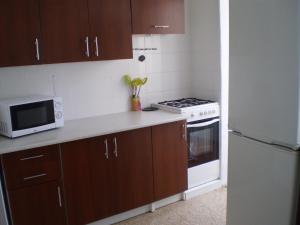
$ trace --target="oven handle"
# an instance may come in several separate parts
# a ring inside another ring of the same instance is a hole
[[[213,119],[213,120],[197,124],[189,124],[188,123],[187,128],[196,128],[208,126],[220,121],[220,119]]]

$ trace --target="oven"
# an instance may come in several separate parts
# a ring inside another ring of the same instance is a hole
[[[194,167],[214,161],[219,159],[219,125],[220,121],[219,117],[217,117],[208,119],[189,122],[187,124],[188,144],[189,148],[188,155],[189,153],[188,162],[188,167],[190,168]]]

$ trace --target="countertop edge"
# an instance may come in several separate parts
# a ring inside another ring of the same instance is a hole
[[[138,129],[155,126],[168,123],[186,120],[186,119],[183,115],[165,112],[162,112],[162,114],[166,114],[166,113],[170,114],[170,118],[166,119],[165,118],[157,120],[156,122],[150,121],[152,122],[146,122],[148,121],[142,123],[129,125],[125,127],[123,127],[112,129],[108,129],[104,131],[99,130],[98,132],[91,132],[84,135],[80,134],[68,137],[64,137],[58,138],[51,140],[47,140],[37,141],[29,144],[19,145],[13,145],[17,142],[22,139],[18,139],[1,138],[0,143],[0,155],[5,154],[26,150],[37,148],[69,142],[86,139],[101,136],[133,130]],[[63,128],[60,128],[48,131],[31,135],[24,137],[30,140],[30,138],[34,139],[38,135],[45,134],[50,132],[57,133],[62,132]],[[91,119],[95,118],[95,120],[102,117],[104,118],[112,115],[103,115],[105,116],[100,116],[80,119],[78,120],[66,121],[69,123],[76,122],[80,120]],[[5,142],[8,143],[10,142],[11,146],[4,147],[1,150],[1,143]],[[125,115],[125,113],[130,113],[132,112],[124,112],[124,113],[114,114],[117,115]],[[24,138],[23,136],[19,138]]]

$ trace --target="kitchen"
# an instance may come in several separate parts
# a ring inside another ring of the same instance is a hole
[[[14,66],[5,66],[0,69],[0,93],[1,99],[35,95],[57,96],[62,97],[65,126],[53,131],[48,131],[14,139],[12,144],[4,141],[0,142],[4,150],[16,150],[33,149],[40,146],[47,146],[68,141],[113,133],[142,127],[136,120],[125,123],[129,119],[122,113],[130,110],[130,104],[128,90],[123,80],[124,74],[129,74],[133,77],[148,77],[148,82],[141,91],[141,98],[142,106],[146,107],[153,103],[191,97],[200,97],[211,100],[219,101],[220,71],[219,64],[220,58],[219,35],[219,13],[218,2],[181,1],[185,4],[179,14],[186,18],[177,18],[184,23],[178,31],[171,32],[164,28],[159,28],[158,34],[132,34],[132,58],[122,54],[119,58],[129,58],[120,60],[115,56],[106,56],[116,58],[116,60],[92,60],[92,62],[70,63],[73,59],[61,53],[51,64],[46,64],[53,59],[53,49],[63,47],[55,42],[56,36],[52,40],[43,38],[43,32],[35,43],[33,55],[36,59],[45,60],[44,65]],[[193,191],[185,193],[184,198],[189,198],[221,187],[225,181],[220,181],[220,166],[221,162],[216,155],[211,176],[209,167],[200,182],[204,186]],[[102,37],[97,35],[98,49],[96,49],[96,40],[92,34],[89,38],[89,48],[84,48],[84,59],[78,61],[85,61],[88,54],[92,57],[101,54],[102,46],[110,44],[106,40],[102,41]],[[176,121],[180,115],[151,116],[154,112],[141,112],[146,115],[144,119],[137,118],[142,121],[144,126]],[[85,223],[103,219],[99,224],[116,222],[140,214],[129,212],[106,220],[105,218],[119,213],[110,213],[88,219],[78,219],[78,223]],[[193,80],[198,78],[199,63],[192,59],[196,57],[204,57],[206,61],[200,69],[204,80],[207,75],[208,81],[207,85],[193,87]],[[51,33],[56,32],[55,27],[48,21],[49,15],[45,10],[47,6],[46,1],[41,10],[45,17],[40,21]],[[85,118],[101,117],[110,123],[99,123],[99,127],[92,132],[89,127],[94,125]],[[166,204],[180,200],[183,196],[176,195],[161,203],[152,204],[152,211]],[[61,13],[55,9],[56,5],[51,5],[53,13],[57,13],[55,25],[64,18]],[[44,49],[42,39],[55,46],[51,49]],[[214,138],[218,144],[219,128],[215,127]],[[114,147],[110,145],[114,137],[107,139],[109,151]],[[85,125],[79,124],[77,128],[72,121],[84,121]],[[201,25],[191,24],[199,19],[203,21]],[[25,178],[38,174],[44,174],[37,172],[33,174],[27,174]],[[200,33],[207,28],[206,38]],[[217,107],[215,117],[219,117],[219,107]],[[12,219],[15,225],[22,220]],[[202,93],[192,93],[205,88]],[[219,153],[219,145],[213,150]],[[60,62],[66,61],[66,63],[55,63],[56,59]],[[198,39],[203,37],[203,41],[199,43]],[[19,186],[10,187],[13,188],[23,189]],[[67,36],[62,30],[56,30]],[[209,185],[205,184],[209,181],[214,181]],[[127,48],[119,51],[128,52]],[[57,140],[58,135],[64,139]],[[59,186],[61,193],[64,187]],[[73,136],[75,129],[79,131]],[[199,182],[192,186],[200,186]],[[209,25],[212,21],[214,22],[213,26]],[[137,14],[138,18],[144,16]],[[34,140],[35,136],[40,141]],[[145,209],[139,210],[146,213]],[[140,59],[144,56],[144,62]],[[110,159],[114,153],[110,153]],[[70,215],[67,220],[71,221]],[[207,14],[207,9],[211,11]],[[203,12],[199,15],[199,10]],[[215,77],[213,82],[211,77]],[[39,145],[34,144],[39,141]],[[120,210],[122,213],[126,210]]]
[[[264,170],[264,163],[248,163],[238,140],[242,139],[261,140],[262,131],[258,136],[245,132],[257,125],[246,120],[248,124],[241,122],[242,114],[254,120],[246,110],[240,115],[238,105],[247,110],[247,105],[241,103],[241,93],[231,87],[240,87],[249,92],[243,93],[252,103],[253,90],[249,90],[255,82],[240,75],[245,67],[251,75],[252,68],[262,64],[266,58],[248,68],[238,60],[253,60],[259,55],[265,54],[274,60],[270,67],[260,67],[256,74],[288,65],[298,73],[298,52],[291,47],[298,43],[297,36],[298,6],[295,2],[281,3],[277,0],[269,10],[267,2],[232,1],[230,19],[232,27],[229,81],[229,40],[228,1],[188,0],[165,0],[155,4],[150,0],[102,1],[105,5],[92,0],[86,5],[81,1],[54,1],[44,0],[27,2],[6,0],[0,10],[1,33],[9,33],[0,37],[1,54],[0,59],[0,99],[15,99],[3,102],[1,110],[11,115],[12,126],[9,134],[5,124],[0,124],[7,136],[22,135],[14,130],[22,130],[22,124],[35,123],[39,116],[31,116],[23,121],[18,115],[29,113],[21,107],[24,103],[55,102],[45,107],[56,116],[56,129],[13,139],[1,137],[0,142],[2,184],[1,225],[54,224],[84,225],[92,223],[96,225],[117,223],[151,211],[153,216],[162,207],[183,200],[188,203],[208,193],[216,194],[215,190],[223,190],[223,201],[226,201],[228,142],[228,97],[231,110],[230,114],[229,173],[227,225],[283,225],[294,224],[298,182],[293,173],[297,165],[298,154],[282,163],[292,164],[279,174],[276,182],[284,181],[284,185],[271,186],[272,182],[249,183],[239,171],[241,167],[260,182],[265,172],[271,178],[277,169]],[[162,110],[151,112],[130,112],[134,101],[128,97],[130,93],[124,81],[125,74],[135,77],[147,78],[139,97],[143,108],[153,106]],[[280,151],[293,152],[299,148],[284,143],[297,143],[294,139],[288,137],[286,142],[261,141],[262,144],[280,147]],[[289,87],[298,82],[298,77],[291,75],[285,80],[279,79],[274,81],[275,86],[282,82]],[[270,46],[253,42],[248,49],[243,49],[251,39],[271,38]],[[277,29],[269,19],[274,11],[287,17],[272,18],[286,29]],[[274,92],[270,91],[281,100],[285,100],[282,96],[295,96],[294,85],[286,95],[279,91]],[[264,216],[254,208],[262,201],[267,210]],[[279,51],[291,56],[290,61],[272,56]],[[280,41],[287,37],[279,35],[290,32],[289,45]],[[254,27],[249,25],[257,13],[259,19]],[[31,133],[43,131],[44,127],[30,129]],[[287,191],[283,198],[274,197],[283,190]],[[267,204],[269,196],[265,190],[270,190],[273,201]],[[268,165],[284,159],[273,157]],[[226,224],[225,212],[218,225]],[[29,101],[24,96],[39,95],[38,100],[31,97]],[[248,25],[250,31],[241,28],[239,23]],[[273,116],[280,121],[284,121],[280,113]],[[189,224],[210,224],[193,220]],[[80,35],[80,44],[72,37]],[[283,128],[280,123],[264,120]],[[291,119],[287,127],[294,129]],[[259,6],[265,10],[267,17],[260,11]],[[266,33],[262,32],[264,26],[269,28]],[[268,47],[274,51],[262,52]],[[39,96],[58,96],[62,98],[44,97]],[[151,26],[144,26],[151,19]],[[241,76],[245,82],[237,82]],[[250,157],[259,157],[259,152]],[[204,205],[212,204],[209,199]],[[38,30],[36,34],[27,31]],[[247,34],[243,39],[235,39]],[[216,207],[212,213],[218,214]],[[267,119],[263,113],[261,119]],[[237,45],[244,40],[244,45]],[[290,117],[296,118],[295,112]]]

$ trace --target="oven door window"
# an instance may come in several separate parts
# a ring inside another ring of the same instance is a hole
[[[54,110],[53,100],[48,100],[50,101],[45,101],[26,104],[15,106],[13,106],[10,108],[12,120],[12,125],[13,131],[15,131],[32,128],[41,126],[49,124],[55,123]]]
[[[219,159],[219,119],[215,119],[210,121],[201,121],[190,123],[188,125],[188,132],[189,154],[189,168],[203,164],[212,161]]]

